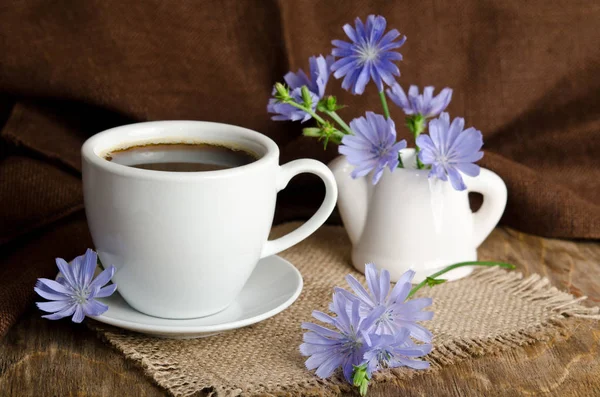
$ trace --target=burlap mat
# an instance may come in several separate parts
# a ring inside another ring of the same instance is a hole
[[[175,396],[187,396],[203,391],[216,396],[262,395],[338,395],[350,389],[340,376],[323,381],[304,368],[304,359],[298,349],[302,339],[301,321],[311,321],[311,312],[316,309],[325,311],[331,299],[333,286],[346,286],[344,278],[350,272],[363,282],[365,278],[354,270],[349,263],[350,244],[342,227],[324,226],[306,241],[280,254],[299,269],[304,279],[304,289],[300,297],[290,308],[268,320],[242,329],[202,339],[186,340],[174,340],[153,338],[92,322],[90,326],[98,330],[99,334],[127,356],[141,364],[148,375]],[[434,350],[427,358],[431,363],[431,371],[460,360],[534,342],[559,332],[561,319],[572,315],[597,317],[598,308],[590,309],[579,305],[574,297],[551,286],[547,280],[535,275],[524,279],[521,274],[493,268],[477,272],[465,279],[421,290],[417,295],[433,297],[435,317],[427,325],[434,335]],[[377,374],[375,382],[388,382],[414,374],[406,368],[383,371]],[[273,236],[284,234],[297,226],[297,222],[276,227]]]

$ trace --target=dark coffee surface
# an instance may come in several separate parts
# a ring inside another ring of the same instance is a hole
[[[136,168],[159,171],[180,172],[191,172],[212,171],[233,168],[254,162],[257,158],[252,154],[243,150],[214,144],[152,144],[133,147],[108,153],[104,158],[112,162]]]

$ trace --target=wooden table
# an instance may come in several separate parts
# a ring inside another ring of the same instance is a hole
[[[38,311],[32,308],[0,343],[0,396],[162,396],[166,393],[143,374],[142,370],[105,344],[84,325],[76,325],[66,321],[53,322],[41,319]],[[426,374],[391,385],[374,386],[368,394],[373,396],[600,396],[600,322],[570,318],[562,334],[551,340],[506,352],[499,355],[475,358],[441,370],[433,374]],[[526,274],[537,273],[548,277],[554,285],[577,296],[586,295],[590,298],[585,305],[600,305],[600,242],[573,242],[541,238],[498,227],[484,244],[498,244],[503,247],[504,258],[481,258],[506,261],[517,264],[518,270]]]

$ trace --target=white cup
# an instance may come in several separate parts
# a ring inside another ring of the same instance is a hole
[[[96,134],[85,142],[82,148],[84,198],[88,223],[95,247],[103,264],[116,266],[114,279],[121,295],[135,310],[158,317],[180,319],[211,315],[225,309],[238,295],[260,259],[278,253],[305,239],[324,223],[333,210],[337,197],[337,188],[331,171],[322,163],[309,159],[296,160],[279,167],[279,147],[269,138],[257,132],[236,126],[200,121],[158,121],[121,126]],[[112,150],[150,143],[175,143],[211,143],[244,148],[258,155],[258,160],[249,164],[224,170],[195,172],[170,172],[139,169],[107,161],[103,156]],[[326,194],[322,205],[310,219],[296,230],[276,240],[267,241],[275,210],[277,192],[284,188],[292,177],[304,172],[318,175],[325,184]]]

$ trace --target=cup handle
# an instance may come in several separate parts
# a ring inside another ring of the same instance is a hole
[[[310,159],[302,159],[292,161],[280,167],[277,179],[277,191],[283,190],[291,179],[295,176],[301,173],[311,173],[316,175],[321,178],[325,185],[326,191],[325,197],[320,207],[317,211],[310,219],[295,230],[286,235],[274,240],[267,241],[262,250],[261,257],[262,258],[276,254],[298,243],[306,238],[314,232],[325,222],[332,212],[335,206],[337,198],[337,186],[333,175],[329,168],[324,164],[318,161]]]
[[[473,236],[475,247],[479,247],[492,231],[499,221],[504,211],[507,201],[507,188],[503,180],[495,173],[482,167],[479,176],[474,178],[469,178],[467,184],[468,188],[467,191],[481,193],[483,196],[483,203],[481,207],[477,212],[473,213]]]

